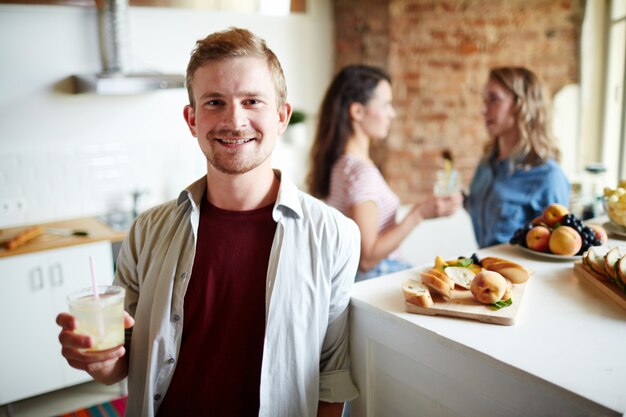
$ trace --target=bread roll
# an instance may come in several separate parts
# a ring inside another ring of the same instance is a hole
[[[422,307],[427,308],[433,306],[433,301],[431,297],[430,293],[428,289],[423,283],[413,280],[406,280],[403,284],[403,288],[402,286],[404,297],[406,302]]]

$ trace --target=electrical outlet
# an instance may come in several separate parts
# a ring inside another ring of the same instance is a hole
[[[1,201],[0,199],[0,215],[7,215],[11,214],[13,205],[11,200],[6,199],[2,199]]]
[[[23,200],[19,198],[2,198],[0,201],[0,215],[9,215],[18,213],[23,212],[25,208],[25,204]]]

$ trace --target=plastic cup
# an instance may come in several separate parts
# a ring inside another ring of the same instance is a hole
[[[433,189],[434,194],[437,196],[444,196],[452,194],[461,190],[462,186],[461,179],[458,171],[454,170],[448,171],[444,170],[436,171],[436,180]]]
[[[77,320],[76,333],[92,337],[94,342],[91,348],[84,351],[99,351],[108,349],[124,344],[124,304],[125,290],[118,286],[97,286],[98,297],[94,296],[94,291],[92,287],[81,289],[67,296],[70,312]]]

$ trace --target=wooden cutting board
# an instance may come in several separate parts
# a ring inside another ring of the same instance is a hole
[[[626,309],[626,294],[612,282],[600,280],[592,275],[591,273],[587,272],[583,266],[582,261],[577,261],[574,265],[574,271],[577,276],[593,285],[608,297],[614,301],[623,308]]]
[[[490,306],[480,303],[474,299],[469,290],[453,290],[453,294],[452,299],[446,302],[436,296],[433,296],[434,305],[428,308],[421,307],[405,302],[405,308],[407,312],[412,313],[435,316],[439,315],[469,319],[491,324],[506,325],[514,325],[522,302],[527,283],[513,285],[513,301],[512,305],[494,311]],[[415,277],[410,278],[420,282],[419,275]]]

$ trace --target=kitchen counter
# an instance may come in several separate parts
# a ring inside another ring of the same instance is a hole
[[[101,241],[109,241],[113,243],[121,242],[127,233],[114,230],[93,216],[84,218],[72,219],[41,224],[45,228],[77,230],[83,230],[88,232],[88,236],[63,236],[45,233],[23,245],[11,250],[7,250],[4,245],[0,245],[0,258],[4,257],[30,253],[59,248]],[[31,225],[11,228],[7,228],[0,230],[0,241],[4,242],[17,234]]]
[[[478,250],[479,257],[496,256],[518,262],[535,272],[527,283],[516,323],[509,327],[463,319],[405,313],[401,283],[429,264],[410,270],[355,284],[350,306],[352,372],[361,394],[352,404],[352,416],[412,416],[417,415],[500,416],[621,416],[626,414],[626,310],[584,279],[575,274],[572,261],[552,261],[522,252],[519,248],[506,244]],[[626,245],[625,241],[609,240],[610,245]]]

